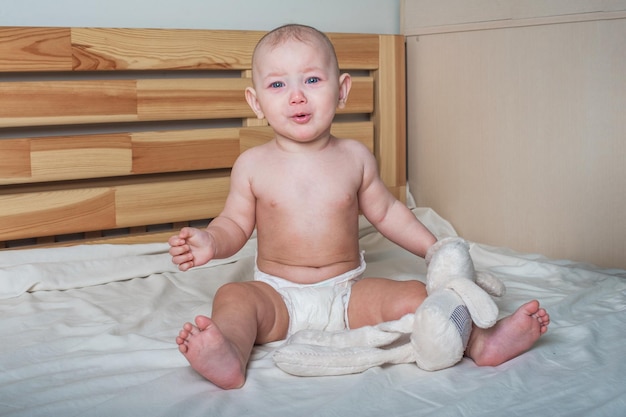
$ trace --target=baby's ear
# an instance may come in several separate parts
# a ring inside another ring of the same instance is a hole
[[[264,119],[264,114],[259,103],[256,95],[256,91],[251,87],[247,87],[245,90],[245,97],[247,102],[253,111],[256,115],[258,119]]]
[[[351,87],[351,76],[347,73],[342,73],[339,79],[339,92],[338,109],[342,109],[345,107],[347,100]]]

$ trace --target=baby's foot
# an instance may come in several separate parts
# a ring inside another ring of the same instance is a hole
[[[497,366],[529,350],[539,337],[546,332],[550,321],[548,313],[540,307],[538,301],[534,300],[519,307],[513,314],[498,321],[492,328],[486,329],[474,328],[466,350],[466,356],[471,357],[478,366]]]
[[[242,365],[242,361],[236,348],[223,335],[211,319],[205,316],[198,316],[195,320],[196,325],[186,322],[176,339],[180,351],[190,363],[191,367],[204,377],[216,385],[224,389],[240,388],[245,383],[245,369]]]

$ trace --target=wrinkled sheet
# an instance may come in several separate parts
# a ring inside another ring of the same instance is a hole
[[[530,351],[498,367],[477,367],[469,358],[450,369],[429,373],[409,364],[373,368],[361,374],[335,377],[301,378],[285,374],[274,365],[270,354],[281,342],[255,348],[244,388],[223,392],[197,375],[178,351],[174,339],[182,324],[197,315],[210,313],[212,295],[223,283],[250,279],[256,245],[253,237],[239,254],[181,274],[171,265],[165,244],[121,246],[102,245],[0,252],[0,415],[5,416],[348,416],[506,416],[529,415],[552,416],[626,416],[626,270],[601,270],[594,267],[472,243],[471,251],[477,270],[489,270],[506,282],[507,294],[497,301],[501,316],[510,315],[520,303],[536,298],[551,312],[550,329]],[[361,246],[366,252],[367,276],[383,276],[399,279],[424,279],[426,269],[424,261],[396,247],[361,219]],[[414,209],[417,216],[440,237],[456,234],[450,224],[429,209]]]

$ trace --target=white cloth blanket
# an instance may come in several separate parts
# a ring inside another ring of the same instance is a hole
[[[250,279],[257,245],[254,237],[238,255],[183,273],[176,271],[167,254],[167,245],[97,246],[55,249],[8,251],[0,252],[0,327],[3,336],[0,345],[0,416],[245,416],[331,416],[348,415],[371,416],[491,416],[514,415],[555,416],[618,416],[626,409],[626,369],[624,335],[626,320],[626,270],[603,270],[569,261],[557,261],[473,243],[470,250],[477,270],[488,270],[506,282],[507,294],[497,301],[501,316],[510,314],[520,303],[536,297],[551,312],[550,330],[531,351],[500,366],[479,368],[466,358],[452,368],[436,372],[422,371],[413,364],[376,367],[360,374],[335,377],[301,378],[286,374],[274,365],[271,355],[281,342],[255,348],[249,368],[247,384],[240,390],[223,392],[197,375],[177,349],[174,339],[182,324],[198,314],[209,314],[214,291],[223,283]],[[361,219],[360,244],[366,252],[367,276],[385,276],[396,279],[424,279],[426,269],[424,261],[396,247]],[[415,214],[440,237],[454,235],[453,228],[430,209],[416,209]]]

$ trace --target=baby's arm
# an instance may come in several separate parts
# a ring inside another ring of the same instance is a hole
[[[389,204],[385,210],[385,214],[378,218],[383,219],[374,225],[380,232],[390,240],[407,250],[421,257],[425,257],[427,250],[438,240],[427,227],[422,224],[406,206],[406,205],[394,198],[394,202]]]
[[[365,216],[385,237],[409,251],[419,256],[424,257],[427,251],[438,239],[424,226],[406,206],[391,194],[378,174],[375,158],[369,153],[364,155],[364,172],[362,184],[359,193],[359,207]]]
[[[181,229],[178,235],[172,236],[168,241],[170,248],[169,252],[173,261],[181,271],[185,271],[195,266],[203,265],[215,258],[223,259],[233,255],[242,248],[254,230],[255,222],[255,198],[250,188],[248,171],[253,165],[247,152],[243,154],[235,163],[231,172],[231,185],[224,209],[220,215],[211,221],[205,230],[187,227]]]

